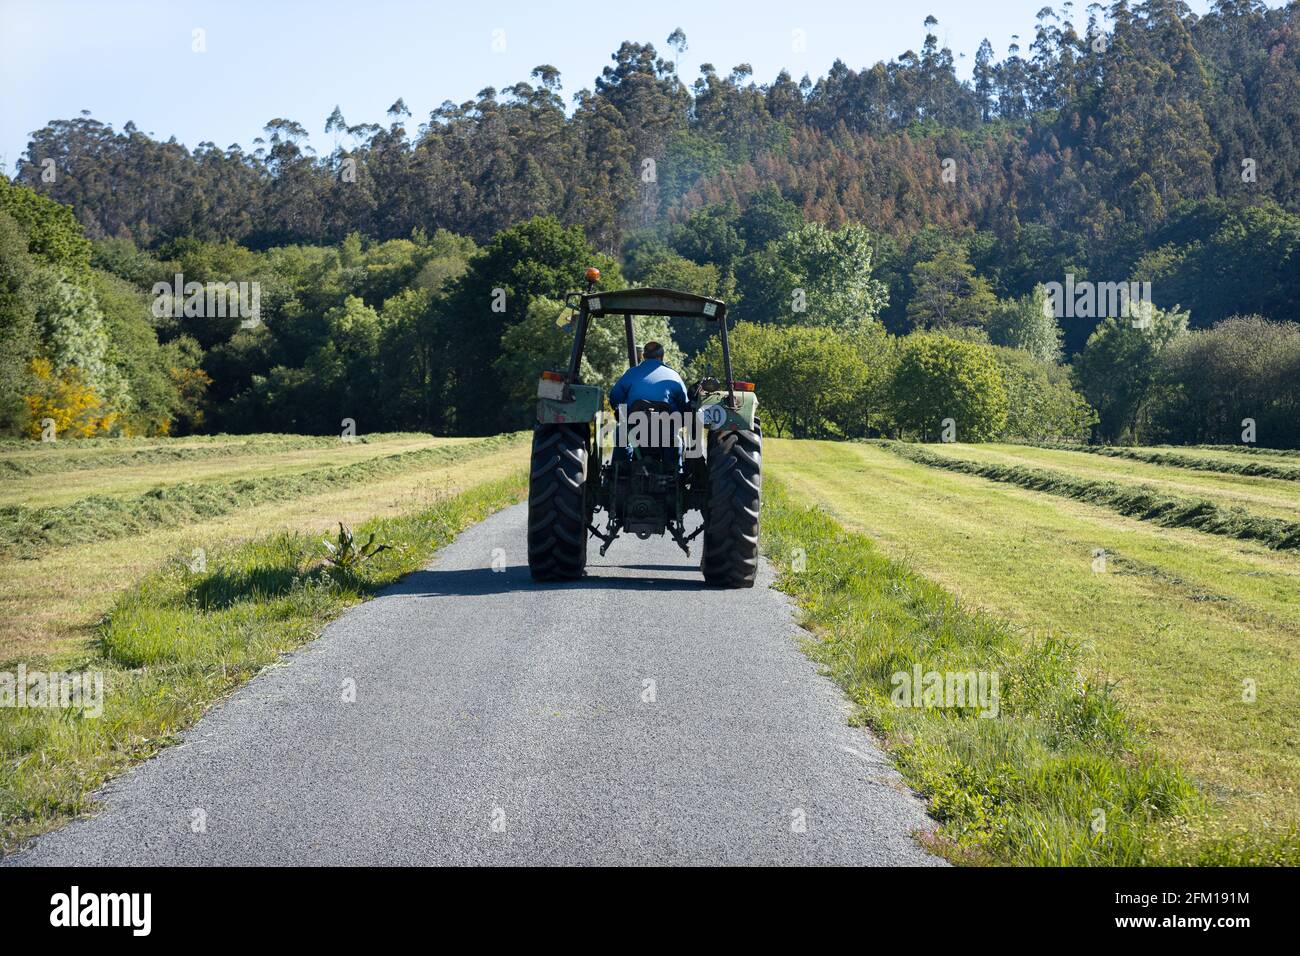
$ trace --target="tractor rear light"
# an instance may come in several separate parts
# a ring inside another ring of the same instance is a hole
[[[732,381],[733,390],[737,391],[752,392],[756,389],[752,382],[742,381]]]
[[[548,399],[554,401],[564,401],[567,387],[565,374],[560,372],[548,370],[542,372],[538,384],[537,395],[538,399]]]

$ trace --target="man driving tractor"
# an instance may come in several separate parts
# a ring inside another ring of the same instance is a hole
[[[609,403],[619,418],[665,412],[684,414],[691,408],[684,382],[678,373],[664,363],[664,346],[656,341],[647,341],[642,349],[642,360],[624,372],[609,393]],[[659,455],[666,461],[679,462],[678,442],[675,437],[671,446],[659,449]],[[630,447],[619,447],[614,450],[620,460],[627,460],[631,455]],[[652,433],[657,434],[658,429],[652,429]]]
[[[624,372],[609,393],[610,406],[617,410],[621,404],[630,408],[638,401],[667,404],[673,412],[686,412],[689,406],[686,388],[683,380],[678,373],[664,363],[664,346],[656,341],[647,341],[642,349],[643,361]]]

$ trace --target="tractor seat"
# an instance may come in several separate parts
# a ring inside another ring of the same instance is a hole
[[[678,439],[674,434],[672,446],[664,448],[629,448],[616,450],[616,455],[621,460],[635,459],[644,460],[648,457],[653,457],[676,469],[679,463]],[[646,416],[649,421],[652,431],[657,429],[655,422],[658,416],[672,414],[672,406],[665,402],[641,399],[637,399],[628,409],[629,420],[634,416]]]
[[[647,412],[656,413],[670,413],[673,409],[667,402],[638,399],[629,407],[629,413],[643,413]]]

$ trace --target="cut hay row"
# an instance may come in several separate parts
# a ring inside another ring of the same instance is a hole
[[[1168,527],[1181,527],[1258,542],[1276,550],[1300,549],[1300,522],[1255,515],[1240,507],[1225,508],[1203,499],[1191,499],[1165,494],[1149,486],[1078,478],[1062,472],[1049,469],[986,464],[932,452],[916,445],[885,440],[880,445],[897,455],[928,466],[960,472],[995,481],[1013,484],[1032,490],[1068,497],[1109,508],[1122,514]]]

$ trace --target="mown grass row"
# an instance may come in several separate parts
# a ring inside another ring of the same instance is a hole
[[[132,467],[149,464],[244,457],[299,450],[337,447],[341,439],[337,436],[268,435],[210,436],[214,441],[159,445],[128,451],[84,449],[80,440],[75,443],[65,442],[60,445],[28,442],[20,454],[0,458],[0,475],[27,476],[106,468]],[[415,439],[429,436],[412,433],[389,433],[370,436],[356,436],[353,440],[359,444],[380,443],[397,439]],[[19,449],[6,446],[2,451],[15,451]]]
[[[373,533],[391,548],[353,570],[325,566],[319,533],[277,533],[209,556],[206,571],[193,573],[182,558],[146,578],[120,599],[101,624],[95,652],[75,668],[105,673],[104,714],[96,718],[60,710],[0,708],[0,815],[5,850],[12,850],[19,841],[89,810],[88,796],[109,778],[174,741],[176,733],[193,724],[214,703],[282,656],[315,637],[327,622],[405,574],[415,570],[465,528],[525,496],[526,476],[523,472],[444,499],[417,513],[366,522],[357,529],[359,536]]]
[[[343,487],[435,463],[466,461],[489,453],[517,439],[513,435],[501,435],[461,444],[415,450],[339,466],[324,467],[296,474],[269,475],[209,482],[184,482],[159,486],[141,495],[126,497],[94,495],[65,506],[32,507],[15,505],[0,507],[0,557],[34,557],[53,547],[124,537],[163,527],[172,527],[229,513],[242,507],[297,498],[331,488]]]
[[[846,531],[820,508],[801,505],[778,481],[765,482],[763,548],[779,570],[777,586],[797,599],[812,635],[808,650],[855,702],[859,718],[881,737],[907,782],[925,797],[940,826],[931,846],[958,862],[1033,865],[1267,864],[1300,862],[1296,834],[1226,833],[1191,780],[1155,755],[1106,680],[1080,674],[1076,648],[1050,635],[1027,634],[993,615],[966,607],[937,585],[881,554],[867,537]],[[923,673],[998,675],[997,717],[981,717],[978,707],[902,706],[895,701],[896,675],[910,675],[917,667]]]
[[[1300,480],[1300,466],[1293,466],[1258,460],[1230,460],[1195,455],[1182,452],[1119,446],[1099,446],[1054,442],[1032,442],[1031,446],[1053,450],[1083,452],[1096,455],[1137,461],[1151,464],[1254,477],[1264,477],[1295,481]]]
[[[287,439],[321,437],[300,435],[296,433],[258,432],[245,434],[220,433],[179,436],[105,436],[62,440],[52,443],[39,442],[29,438],[11,437],[0,437],[0,454],[23,451],[45,454],[58,454],[69,450],[138,448],[162,445],[188,445],[225,444],[234,441],[250,440],[271,441]],[[426,433],[381,433],[387,435],[422,435]]]
[[[1222,452],[1238,452],[1253,456],[1271,456],[1292,459],[1300,458],[1300,449],[1274,448],[1251,445],[1221,445],[1210,444],[1204,445],[1187,446],[1190,451],[1200,450]]]
[[[1226,508],[1202,499],[1192,499],[1166,494],[1148,486],[1080,478],[1052,469],[982,463],[929,451],[917,445],[884,440],[881,445],[897,455],[925,465],[973,475],[995,481],[1013,484],[1033,490],[1068,497],[1109,508],[1121,514],[1169,527],[1183,527],[1260,543],[1275,550],[1300,549],[1300,522],[1256,515],[1240,507]]]

